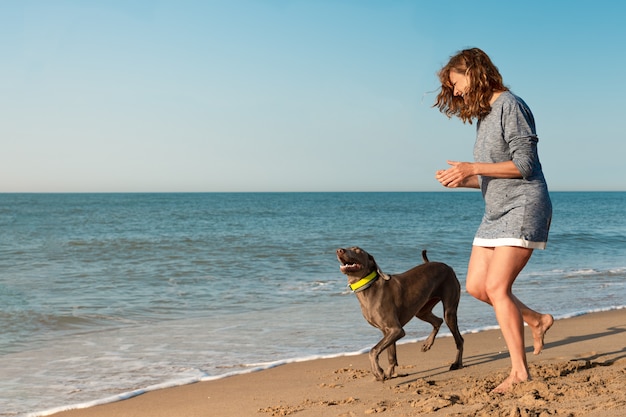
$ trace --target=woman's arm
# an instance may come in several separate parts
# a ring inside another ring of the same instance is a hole
[[[436,172],[436,179],[444,186],[450,188],[466,187],[467,188],[479,188],[478,176],[488,176],[498,178],[522,178],[520,171],[512,161],[508,161],[495,163],[472,163],[466,162],[446,161],[451,167],[446,170],[440,170]]]

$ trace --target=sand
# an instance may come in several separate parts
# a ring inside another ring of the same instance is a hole
[[[464,369],[454,371],[447,370],[456,355],[452,337],[439,337],[430,352],[421,352],[419,342],[400,345],[398,351],[401,376],[382,383],[375,380],[370,371],[367,355],[347,356],[293,363],[262,371],[178,387],[154,391],[126,400],[90,408],[56,413],[55,417],[203,417],[253,416],[258,417],[283,416],[305,417],[404,416],[573,416],[626,417],[626,308],[558,320],[546,336],[546,345],[542,354],[533,356],[531,332],[526,328],[527,351],[533,380],[517,385],[507,394],[490,394],[491,390],[509,374],[509,359],[499,329],[465,335]]]

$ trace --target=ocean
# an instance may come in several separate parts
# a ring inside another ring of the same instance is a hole
[[[44,416],[58,411],[124,399],[154,389],[220,378],[297,361],[365,352],[379,340],[381,332],[365,323],[355,296],[349,292],[335,256],[335,248],[359,245],[372,254],[385,273],[401,272],[421,263],[421,249],[427,249],[429,258],[453,266],[463,287],[472,240],[484,209],[479,191],[404,193],[221,193],[107,194],[0,194],[0,416]],[[514,286],[515,294],[530,306],[560,318],[626,306],[626,192],[553,192],[554,218],[546,251],[536,251]],[[459,326],[463,333],[480,331],[497,325],[492,309],[463,292],[459,309]],[[428,324],[415,320],[407,324],[405,342],[421,340],[431,331]],[[439,335],[450,335],[445,325]]]

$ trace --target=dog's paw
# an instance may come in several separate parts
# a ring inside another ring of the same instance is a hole
[[[454,363],[450,366],[449,370],[458,370],[463,368],[463,366],[462,364]]]

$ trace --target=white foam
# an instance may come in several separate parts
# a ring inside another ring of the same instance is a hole
[[[189,379],[184,379],[157,384],[145,388],[119,394],[97,400],[80,403],[67,406],[63,406],[39,412],[26,414],[26,417],[41,417],[50,415],[64,411],[87,408],[128,399],[141,395],[147,392],[152,391],[195,383],[200,381],[202,378],[187,378]]]

